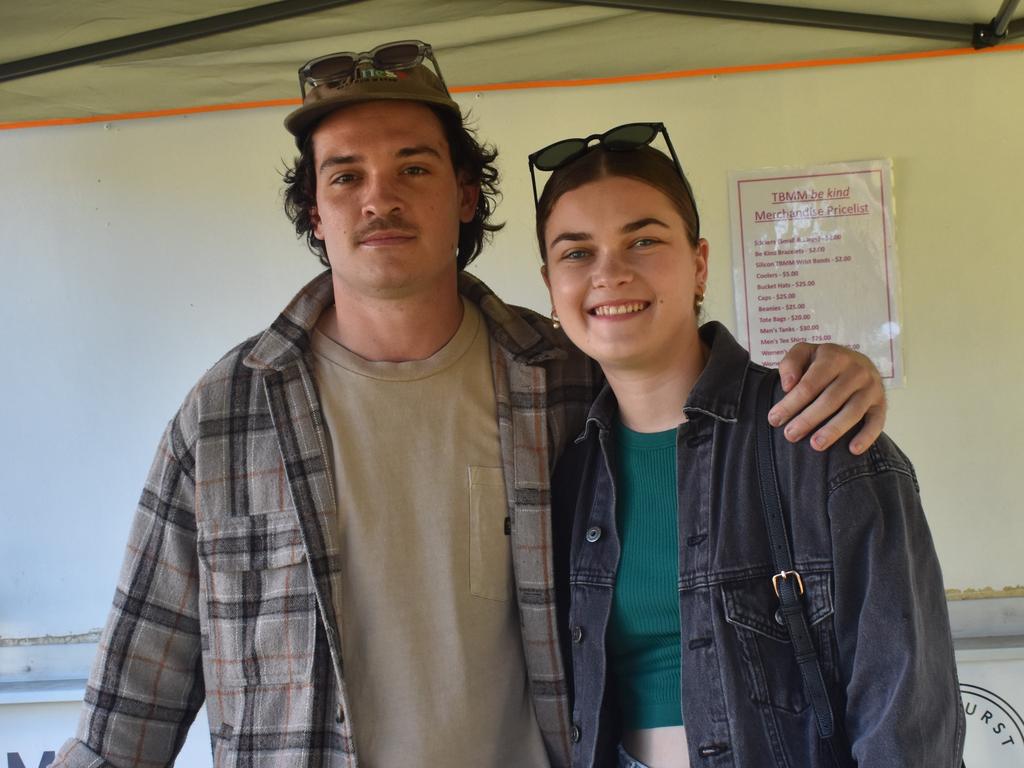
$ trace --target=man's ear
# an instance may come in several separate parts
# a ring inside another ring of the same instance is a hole
[[[322,232],[322,222],[318,212],[318,208],[315,206],[310,207],[310,221],[312,225],[313,233],[318,240],[324,240]]]
[[[460,221],[463,223],[468,223],[472,221],[476,214],[477,206],[481,190],[479,184],[466,182],[460,179]]]

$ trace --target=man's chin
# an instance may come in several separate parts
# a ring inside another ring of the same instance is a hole
[[[457,284],[456,271],[443,275],[409,274],[408,270],[384,268],[356,280],[346,279],[335,271],[334,276],[336,293],[340,285],[345,293],[360,295],[366,298],[395,301],[408,299],[427,298],[438,300],[449,290],[453,292]]]

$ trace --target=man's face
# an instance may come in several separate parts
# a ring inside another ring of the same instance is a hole
[[[479,188],[458,178],[452,165],[448,146],[440,120],[427,106],[409,101],[377,101],[346,107],[322,120],[313,133],[316,204],[313,214],[315,236],[324,240],[337,291],[354,297],[392,299],[436,294],[444,285],[454,285],[459,224],[473,219]]]

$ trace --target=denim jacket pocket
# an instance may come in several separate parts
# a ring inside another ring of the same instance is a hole
[[[799,670],[786,627],[778,610],[780,605],[769,576],[728,583],[721,586],[726,621],[733,627],[742,659],[742,665],[752,700],[756,703],[795,713],[803,711],[809,705],[803,689]],[[827,573],[806,573],[802,576],[805,588],[802,600],[826,679],[832,674],[833,662],[832,622],[827,620],[834,614],[832,596],[831,575]]]
[[[202,584],[210,647],[205,658],[216,676],[225,683],[250,685],[307,681],[311,672],[315,637],[316,601],[314,586],[295,512],[250,515],[204,521],[200,527],[198,544]]]

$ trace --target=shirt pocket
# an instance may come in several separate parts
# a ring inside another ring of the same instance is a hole
[[[779,612],[780,602],[774,591],[770,576],[722,585],[722,594],[726,620],[734,629],[751,698],[755,703],[794,713],[801,712],[810,706],[803,689],[801,676],[787,629]],[[826,682],[833,676],[834,668],[832,625],[833,606],[830,574],[825,573],[802,574],[805,592],[801,599]]]
[[[508,508],[505,493],[504,477],[502,468],[469,466],[469,503],[470,587],[473,596],[499,601],[507,601],[511,598],[513,583],[511,553],[511,538],[507,531]]]
[[[271,683],[308,682],[312,667],[316,614],[315,590],[295,512],[216,519],[204,522],[199,529],[199,559],[203,566],[210,646],[206,658],[217,678],[229,684],[257,685]]]

